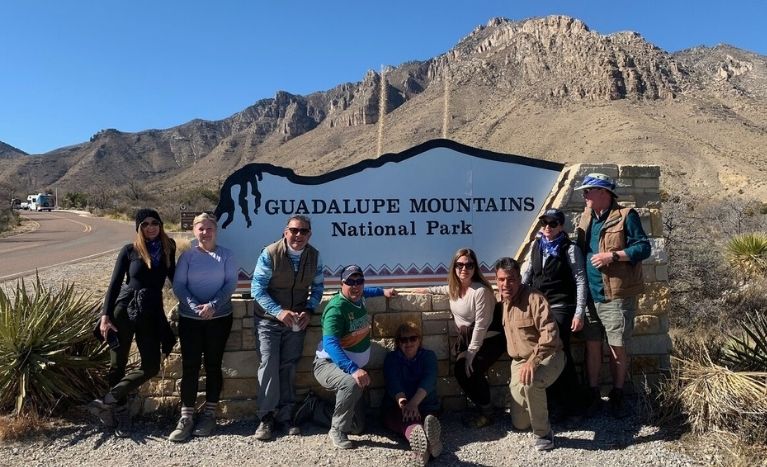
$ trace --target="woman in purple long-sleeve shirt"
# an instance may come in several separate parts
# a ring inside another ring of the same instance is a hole
[[[225,347],[233,323],[231,295],[236,288],[238,267],[231,251],[216,244],[216,218],[204,212],[193,220],[193,231],[196,241],[191,248],[183,253],[179,259],[173,283],[173,289],[179,301],[180,316],[178,329],[182,354],[181,417],[175,429],[169,436],[170,441],[185,441],[193,434],[197,436],[209,436],[215,428],[217,407],[223,382],[221,366]],[[204,359],[206,374],[206,404],[196,423],[193,418],[198,386],[200,366]]]

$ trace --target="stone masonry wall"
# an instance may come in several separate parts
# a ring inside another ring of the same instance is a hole
[[[568,166],[562,173],[544,208],[557,207],[565,211],[568,221],[568,231],[572,232],[584,205],[580,192],[572,191],[588,172],[602,172],[618,179],[620,187],[616,190],[621,203],[634,206],[640,214],[644,228],[652,242],[653,255],[643,264],[647,289],[640,301],[629,351],[632,355],[631,372],[634,386],[655,385],[669,366],[670,339],[668,335],[668,263],[663,236],[659,186],[660,169],[656,166],[582,165]],[[413,294],[401,289],[399,296],[389,299],[378,297],[366,300],[372,320],[372,345],[371,360],[367,368],[373,381],[367,396],[372,407],[379,405],[384,393],[383,362],[386,352],[394,348],[394,332],[402,321],[413,321],[421,326],[424,336],[424,346],[436,352],[438,359],[438,391],[446,411],[464,408],[468,403],[454,377],[449,351],[456,334],[447,297]],[[234,320],[223,363],[225,378],[219,415],[228,418],[255,418],[258,387],[257,372],[259,359],[253,326],[253,305],[250,299],[234,298]],[[181,359],[178,347],[175,352],[167,359],[159,376],[143,386],[134,406],[136,411],[150,413],[162,408],[177,408],[179,404],[178,391],[181,375]],[[315,381],[311,371],[314,352],[321,337],[318,315],[314,315],[308,329],[302,358],[298,363],[296,383],[299,396],[310,389],[322,394],[326,393]],[[488,374],[494,405],[507,406],[510,360],[505,356],[492,367]],[[583,376],[583,343],[576,339],[573,343],[573,355],[579,374]],[[609,371],[605,352],[601,384],[609,386]],[[338,278],[331,278],[326,283],[326,289],[331,293],[338,289]],[[517,250],[517,258],[525,258],[527,243]],[[204,390],[205,378],[202,372],[200,390]],[[528,237],[533,238],[536,228],[532,225]],[[330,297],[329,293],[324,299],[319,312]]]

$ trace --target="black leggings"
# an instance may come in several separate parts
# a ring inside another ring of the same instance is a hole
[[[113,323],[117,328],[118,339],[121,345],[115,350],[110,350],[110,364],[107,376],[111,394],[118,401],[118,405],[124,405],[127,401],[127,395],[138,388],[145,382],[152,378],[159,372],[161,361],[161,347],[160,330],[156,321],[150,313],[140,316],[134,321],[129,320],[126,308],[123,304],[116,306]],[[126,368],[134,335],[140,358],[140,364],[126,374]]]
[[[223,383],[223,377],[221,367],[225,348],[232,326],[233,316],[230,314],[224,317],[207,320],[199,320],[180,316],[178,330],[181,348],[182,361],[181,399],[183,407],[194,407],[196,403],[200,368],[204,358],[206,377],[206,401],[216,403],[219,399]]]
[[[549,403],[560,404],[567,412],[573,412],[582,403],[581,398],[582,396],[570,348],[571,328],[575,307],[551,307],[551,313],[557,324],[566,359],[565,367],[556,381],[550,386],[546,390]]]
[[[490,404],[491,400],[489,384],[485,375],[489,369],[500,357],[506,350],[506,341],[503,333],[484,340],[472,363],[473,371],[470,377],[466,375],[465,368],[465,358],[460,358],[455,362],[454,371],[455,376],[460,386],[468,397],[478,406],[486,406]]]

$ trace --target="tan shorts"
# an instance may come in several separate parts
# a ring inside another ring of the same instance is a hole
[[[628,343],[633,332],[638,298],[634,296],[630,297],[615,299],[605,303],[595,303],[589,306],[586,315],[586,323],[582,333],[585,340],[594,341],[602,340],[605,335],[608,344],[615,347],[625,347]]]

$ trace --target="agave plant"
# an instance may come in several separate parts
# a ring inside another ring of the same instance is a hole
[[[722,362],[735,371],[754,371],[767,373],[767,315],[762,311],[756,310],[752,313],[747,315],[741,323],[742,334],[730,336],[730,340],[726,343],[722,357]]]
[[[108,361],[108,349],[92,337],[98,304],[88,295],[76,292],[75,284],[64,284],[59,290],[44,286],[38,276],[32,288],[28,290],[23,280],[16,283],[15,289],[8,293],[0,289],[0,410],[6,411],[12,408],[16,414],[32,411],[42,414],[49,413],[62,401],[75,400],[85,400],[102,389],[104,384],[99,374]]]
[[[749,233],[732,237],[726,246],[727,255],[731,263],[748,277],[760,276],[767,273],[767,234],[761,233]]]

